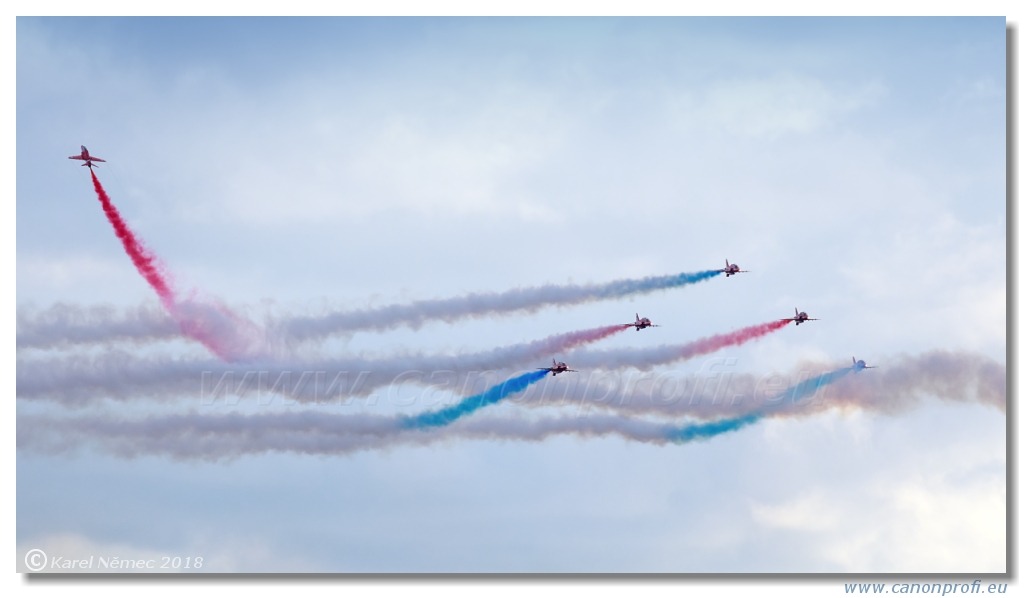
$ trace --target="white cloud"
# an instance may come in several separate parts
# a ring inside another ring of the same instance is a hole
[[[831,476],[800,485],[776,500],[751,500],[750,509],[754,521],[766,534],[766,541],[784,543],[791,549],[814,546],[817,564],[807,563],[815,570],[857,573],[905,572],[932,573],[969,572],[1002,572],[1006,570],[1006,503],[1005,462],[999,435],[988,435],[985,430],[992,418],[987,410],[976,408],[938,409],[925,418],[845,415],[832,414],[796,424],[772,422],[776,447],[779,433],[792,438],[791,466],[806,472],[829,468],[824,463],[838,448],[813,456],[805,453],[813,438],[800,433],[807,426],[824,427],[814,437],[828,437],[838,445],[849,447]],[[951,418],[960,420],[965,429],[953,434],[936,435],[934,424]],[[944,443],[938,446],[923,443],[941,436]],[[877,462],[883,454],[887,464]]]
[[[845,261],[836,265],[850,294],[842,302],[850,310],[873,313],[872,319],[884,320],[888,323],[873,332],[876,342],[891,344],[902,338],[937,346],[961,346],[976,350],[1001,352],[1006,343],[1006,296],[1005,265],[1006,243],[1001,226],[969,226],[945,214],[939,213],[897,232],[894,237],[875,243],[873,238],[860,242]]]
[[[745,78],[723,78],[698,92],[682,90],[676,98],[673,106],[674,124],[685,130],[697,128],[708,128],[740,137],[759,138],[774,138],[788,134],[810,134],[833,126],[843,116],[871,105],[885,94],[884,88],[876,82],[870,82],[852,90],[839,90],[816,78],[790,73],[780,73],[774,75]]]

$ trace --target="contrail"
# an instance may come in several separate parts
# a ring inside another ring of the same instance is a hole
[[[233,413],[213,415],[190,413],[134,418],[105,414],[74,417],[18,414],[17,443],[19,450],[53,453],[74,451],[81,446],[91,445],[118,456],[165,455],[175,458],[218,460],[271,452],[338,455],[402,445],[427,445],[445,439],[543,441],[552,436],[569,435],[586,438],[614,435],[640,442],[663,445],[697,441],[744,428],[763,418],[806,417],[828,410],[853,408],[884,413],[901,413],[926,400],[976,402],[1006,410],[1006,366],[978,354],[935,351],[882,366],[889,370],[885,378],[873,377],[874,372],[848,376],[850,368],[825,372],[772,394],[775,399],[766,403],[750,400],[741,403],[754,409],[723,419],[681,424],[608,414],[551,417],[535,419],[490,416],[467,418],[442,427],[406,428],[401,417],[370,414],[343,415],[314,410],[250,414]],[[688,416],[701,418],[709,412],[694,408]],[[820,398],[811,397],[826,386],[829,391]],[[964,359],[968,363],[948,368]]]
[[[188,337],[198,341],[223,360],[234,361],[251,357],[264,349],[256,347],[266,339],[255,325],[230,311],[227,307],[216,302],[197,301],[193,298],[183,299],[174,291],[162,264],[141,242],[123,219],[94,173],[90,170],[94,188],[107,218],[136,269],[156,293],[162,305],[177,323],[181,332]]]
[[[64,356],[51,359],[19,359],[17,365],[17,397],[55,400],[71,404],[82,404],[100,398],[131,400],[143,398],[165,399],[187,397],[209,402],[228,396],[254,395],[259,399],[275,396],[306,402],[336,401],[339,397],[365,396],[381,387],[405,384],[439,384],[454,379],[460,386],[456,393],[462,395],[470,376],[488,371],[514,369],[539,356],[549,356],[613,334],[630,326],[622,324],[550,337],[539,341],[459,356],[412,354],[380,359],[368,359],[359,357],[246,363],[243,367],[207,360],[197,361],[165,357],[136,357],[120,350],[93,356]],[[644,369],[688,359],[759,338],[788,324],[784,319],[746,327],[729,333],[710,336],[682,345],[665,345],[651,349],[626,349],[574,353],[573,366],[609,369],[636,368]]]
[[[548,285],[488,293],[475,293],[453,298],[426,300],[355,310],[334,310],[318,315],[300,315],[282,316],[267,320],[265,327],[273,338],[289,343],[323,339],[334,335],[364,331],[382,331],[404,326],[416,329],[428,322],[438,320],[450,323],[463,319],[522,312],[533,313],[547,306],[566,306],[680,287],[710,279],[720,274],[720,270],[706,270],[697,272],[629,279],[586,285]],[[165,340],[179,334],[177,329],[158,317],[141,309],[125,311],[117,320],[109,318],[94,320],[88,317],[89,309],[69,306],[56,306],[35,317],[18,312],[17,346],[42,348],[77,343],[96,343],[117,340],[142,341]]]
[[[466,355],[434,355],[412,354],[376,359],[358,357],[248,363],[240,367],[213,360],[192,360],[162,356],[138,357],[129,352],[112,350],[99,355],[74,355],[45,359],[19,359],[17,366],[17,397],[25,399],[50,399],[73,405],[80,405],[103,398],[119,400],[189,398],[211,403],[229,396],[284,397],[305,402],[323,402],[351,396],[364,396],[381,387],[406,383],[429,384],[450,380],[461,372],[486,372],[523,366],[540,358],[544,360],[579,346],[599,341],[627,329],[632,325],[619,324],[548,336],[539,340]],[[458,394],[468,394],[461,391],[469,382],[463,379]]]

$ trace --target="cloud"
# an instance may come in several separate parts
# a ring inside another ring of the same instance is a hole
[[[796,486],[776,500],[761,499],[750,501],[750,514],[767,541],[784,547],[814,547],[821,570],[855,573],[1000,573],[1006,571],[1006,486],[1002,439],[985,431],[994,419],[965,409],[943,409],[913,418],[899,417],[891,419],[868,413],[859,416],[831,414],[816,423],[839,446],[816,458],[807,455],[800,467],[805,472],[831,469],[835,472]],[[941,432],[936,423],[959,420],[962,429],[954,433]],[[779,422],[776,432],[787,435],[798,432],[793,426]],[[906,449],[908,439],[928,448],[923,452]],[[829,465],[825,463],[840,449],[848,455]],[[855,436],[866,433],[868,437],[857,444]]]
[[[708,128],[742,138],[760,139],[774,139],[784,135],[806,135],[830,128],[846,115],[870,106],[885,94],[884,88],[876,82],[865,83],[858,88],[839,90],[820,79],[794,73],[783,72],[771,75],[746,78],[725,78],[712,82],[698,92],[688,91],[678,92],[673,105],[674,124],[684,130]]]

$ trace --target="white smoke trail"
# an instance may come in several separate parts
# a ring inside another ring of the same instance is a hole
[[[805,417],[832,409],[859,409],[885,413],[907,411],[925,400],[972,401],[1006,410],[1005,366],[982,356],[960,353],[934,352],[917,357],[906,357],[891,363],[891,373],[874,381],[869,373],[845,375],[819,396],[802,395],[799,400],[785,401],[786,389],[773,395],[779,400],[765,402],[747,401],[747,409],[724,419],[711,419],[713,431],[701,432],[708,424],[692,423],[693,418],[722,418],[718,411],[694,408],[686,414],[691,422],[682,424],[608,414],[532,418],[512,417],[475,417],[437,428],[405,429],[400,418],[373,414],[344,415],[313,410],[248,414],[234,413],[210,415],[194,411],[184,414],[131,418],[105,414],[70,417],[18,415],[18,449],[47,453],[70,452],[87,445],[125,458],[153,454],[185,459],[223,459],[270,452],[336,455],[403,445],[426,445],[446,439],[541,441],[556,435],[573,435],[584,438],[614,435],[640,442],[663,444],[678,442],[680,437],[697,439],[732,431],[764,417]],[[679,434],[694,429],[698,434]],[[670,413],[678,419],[682,412]]]
[[[154,305],[144,305],[133,308],[117,308],[109,306],[82,307],[63,303],[59,303],[42,310],[19,307],[17,311],[16,349],[47,348],[59,348],[79,344],[102,344],[126,341],[137,343],[144,343],[181,337],[180,328],[164,310]]]
[[[577,412],[610,412],[633,416],[695,417],[708,418],[733,417],[760,410],[786,411],[798,403],[800,411],[812,410],[816,404],[826,408],[847,403],[880,411],[897,411],[927,397],[958,401],[956,393],[1006,411],[1006,367],[990,358],[976,353],[939,350],[883,360],[878,368],[856,372],[841,384],[829,386],[809,397],[787,395],[784,390],[837,365],[817,362],[800,364],[786,373],[755,375],[732,372],[729,360],[712,360],[704,363],[697,375],[678,376],[671,372],[631,377],[609,372],[601,372],[560,388],[558,395],[530,390],[512,401],[517,404],[535,407],[573,408]]]
[[[22,398],[39,398],[79,404],[100,398],[123,400],[146,398],[161,399],[198,395],[205,402],[224,396],[280,396],[304,402],[326,402],[349,396],[365,396],[379,388],[403,384],[427,385],[459,380],[463,391],[470,376],[479,379],[478,373],[496,370],[505,373],[541,356],[550,356],[628,327],[619,325],[553,336],[543,340],[460,356],[412,354],[373,360],[362,358],[309,359],[290,362],[247,363],[243,367],[210,360],[188,360],[165,357],[133,357],[125,352],[112,352],[97,356],[68,356],[51,359],[19,359],[17,371],[17,397]],[[652,348],[581,352],[576,356],[585,367],[612,370],[626,368],[646,368],[680,361],[753,340],[785,326],[787,322],[771,321],[677,345],[664,345]]]
[[[305,340],[321,338],[342,332],[357,330],[384,330],[403,325],[415,329],[427,322],[437,320],[451,322],[462,319],[520,312],[533,313],[544,307],[574,305],[606,299],[618,298],[684,286],[704,281],[721,274],[720,270],[707,270],[697,272],[632,279],[622,279],[605,283],[559,285],[555,284],[513,289],[504,292],[472,293],[461,297],[433,300],[425,300],[354,311],[335,311],[313,316],[294,317],[280,322],[279,327],[286,338]]]
[[[416,301],[409,303],[351,310],[332,309],[313,315],[286,315],[267,320],[262,327],[276,343],[286,345],[360,331],[382,331],[404,326],[416,329],[431,321],[455,322],[463,319],[517,313],[533,313],[547,306],[566,306],[675,288],[707,280],[721,274],[717,269],[698,272],[611,281],[606,283],[549,285],[513,289],[502,292],[479,292],[457,297]],[[16,347],[45,349],[76,344],[104,344],[121,341],[144,342],[167,340],[181,336],[181,331],[169,316],[151,307],[118,310],[110,307],[80,307],[64,304],[57,304],[45,310],[18,309]]]
[[[158,355],[141,357],[125,351],[113,350],[100,355],[73,355],[39,359],[19,359],[17,365],[17,397],[21,399],[46,399],[79,406],[100,399],[116,400],[198,398],[205,404],[227,397],[255,396],[259,399],[276,396],[307,402],[330,402],[342,397],[365,396],[383,386],[410,384],[438,384],[455,379],[460,372],[484,372],[530,365],[544,365],[548,358],[584,344],[591,343],[626,329],[627,325],[614,325],[554,335],[535,341],[464,355],[440,355],[410,354],[378,359],[355,357],[250,363],[240,366],[213,359],[193,360]],[[460,391],[466,391],[472,380],[462,377]],[[478,381],[487,376],[473,377]]]

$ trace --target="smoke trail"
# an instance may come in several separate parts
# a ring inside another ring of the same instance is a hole
[[[356,450],[374,445],[382,446],[381,441],[394,442],[403,432],[444,427],[485,406],[493,404],[543,379],[548,371],[536,371],[517,376],[476,395],[468,397],[452,407],[411,416],[400,415],[391,417],[366,414],[341,416],[324,414],[312,411],[275,413],[271,415],[244,415],[237,413],[213,416],[199,416],[194,413],[141,420],[94,418],[81,418],[55,437],[32,433],[18,435],[18,446],[41,448],[48,452],[60,452],[74,447],[77,433],[88,431],[116,444],[128,434],[140,432],[153,442],[161,443],[170,440],[187,440],[187,454],[181,456],[215,458],[237,451],[230,446],[239,433],[250,438],[259,437],[264,446],[260,452],[275,450],[307,452],[295,445],[311,447],[326,430],[345,435],[344,445],[347,450]],[[37,424],[52,433],[57,432],[72,420],[52,420],[37,416],[24,416],[19,421],[19,430],[30,430]],[[129,457],[135,454],[134,450],[121,449],[114,452]],[[295,431],[305,431],[305,441],[294,436]]]
[[[771,412],[761,411],[748,414],[740,417],[721,419],[703,423],[688,424],[668,431],[666,438],[671,441],[678,442],[688,442],[699,439],[709,438],[722,434],[735,431],[759,421]],[[846,367],[818,375],[798,383],[780,392],[770,404],[774,404],[781,400],[787,400],[795,402],[816,394],[824,387],[837,381],[852,371],[852,367]]]
[[[91,175],[95,190],[100,201],[104,212],[127,253],[138,271],[157,294],[161,302],[168,311],[174,311],[174,294],[161,272],[163,268],[152,254],[137,239],[120,215],[94,173],[90,168]]]
[[[866,409],[892,414],[906,410],[924,398],[936,398],[947,401],[962,401],[969,397],[1005,412],[1007,383],[1006,366],[982,355],[971,353],[939,350],[916,356],[902,356],[898,359],[881,361],[879,369],[861,371],[830,392],[829,403],[848,408]]]
[[[640,442],[663,445],[696,441],[735,431],[769,417],[808,417],[829,409],[856,407],[863,410],[890,413],[906,410],[925,399],[976,401],[1006,410],[1006,368],[987,358],[972,354],[980,368],[972,368],[971,375],[953,369],[921,370],[928,365],[939,365],[943,358],[930,354],[908,360],[905,372],[894,373],[894,378],[907,380],[898,393],[877,395],[875,386],[857,384],[867,376],[848,378],[841,370],[824,374],[776,393],[779,398],[797,396],[798,400],[785,403],[785,409],[760,410],[717,421],[679,425],[636,418],[604,415],[583,417],[566,416],[537,419],[483,417],[469,418],[444,426],[409,429],[397,418],[371,414],[341,415],[316,411],[214,415],[185,414],[133,419],[116,416],[53,417],[17,415],[17,450],[51,453],[71,452],[89,443],[117,456],[132,458],[142,455],[166,455],[174,458],[218,460],[276,452],[316,455],[342,455],[406,444],[425,445],[445,439],[507,439],[523,441],[543,441],[553,436],[568,435],[591,438],[613,435]],[[812,389],[832,384],[842,392],[823,401],[806,401]],[[936,388],[944,389],[942,394],[933,394]]]
[[[709,336],[681,345],[663,345],[658,347],[642,349],[622,349],[599,351],[582,351],[573,355],[573,364],[585,368],[617,368],[626,365],[646,370],[661,365],[691,359],[698,356],[708,354],[732,346],[737,346],[763,337],[784,327],[791,322],[787,320],[775,320],[764,323],[750,326],[726,333]]]
[[[769,409],[757,404],[756,410],[718,421],[680,425],[614,415],[564,416],[539,419],[476,417],[457,421],[448,426],[406,429],[399,418],[373,414],[343,415],[313,411],[287,411],[249,415],[234,413],[213,415],[190,413],[131,419],[116,415],[92,415],[77,417],[58,417],[18,414],[17,441],[18,449],[49,453],[72,451],[87,444],[119,456],[132,457],[149,454],[167,455],[175,458],[216,460],[270,452],[337,455],[404,445],[424,446],[445,439],[455,439],[542,441],[552,436],[567,435],[590,438],[614,435],[640,442],[662,445],[705,439],[739,429],[767,417],[807,417],[825,410],[852,408],[884,413],[897,413],[912,408],[923,400],[968,401],[994,406],[1005,412],[1006,392],[1006,366],[978,354],[939,352],[903,359],[899,364],[887,365],[888,379],[862,374],[850,377],[840,369],[810,378],[773,394],[777,398],[798,397],[794,402],[776,402]],[[812,389],[835,384],[822,400],[807,401]],[[898,388],[891,392],[886,389],[891,383]]]
[[[333,335],[361,331],[382,331],[406,325],[415,329],[430,321],[439,320],[450,323],[461,319],[520,312],[532,313],[546,306],[570,305],[680,287],[710,279],[720,274],[718,269],[697,272],[633,279],[625,279],[592,285],[548,285],[491,293],[474,293],[460,297],[421,301],[348,311],[332,311],[319,315],[296,315],[279,317],[265,324],[272,337],[288,342],[322,339]],[[156,340],[169,338],[177,331],[147,314],[129,312],[122,316],[124,321],[103,320],[92,322],[84,318],[68,323],[70,330],[66,332],[53,325],[52,317],[31,318],[18,315],[18,346],[44,347],[59,344],[102,342],[114,338],[129,340]],[[85,310],[72,308],[62,319],[68,321]],[[108,335],[107,326],[117,326],[118,333]]]
[[[583,285],[548,285],[510,290],[498,293],[472,293],[466,296],[446,299],[416,301],[408,304],[398,304],[353,311],[336,311],[317,316],[296,316],[279,323],[286,338],[298,340],[310,340],[356,330],[382,330],[404,325],[416,329],[432,319],[450,322],[463,318],[522,312],[532,313],[546,306],[575,305],[605,299],[610,299],[680,287],[704,281],[721,274],[720,270],[706,270],[700,272],[648,277],[639,279],[622,279],[606,283]]]
[[[60,347],[73,344],[96,344],[125,340],[140,343],[180,337],[180,327],[162,310],[148,305],[121,309],[108,306],[81,307],[62,303],[57,303],[44,310],[33,310],[19,307],[17,311],[16,345],[18,349]]]
[[[551,336],[536,342],[529,344],[531,357],[537,354],[549,353],[556,354],[584,345],[599,341],[630,328],[631,324],[618,324],[605,326],[566,333]]]
[[[799,364],[788,372],[759,375],[731,371],[733,364],[727,359],[710,360],[702,364],[699,372],[683,376],[664,370],[652,374],[601,372],[580,376],[579,383],[565,386],[555,397],[529,390],[516,399],[516,404],[537,409],[570,409],[578,415],[607,412],[629,416],[690,417],[705,419],[738,417],[751,412],[828,409],[838,406],[863,407],[889,413],[899,412],[926,398],[956,401],[963,395],[1005,411],[1006,367],[983,355],[967,352],[931,351],[915,356],[904,356],[886,360],[880,368],[849,375],[853,369],[848,367],[821,374],[828,364],[812,362]],[[834,378],[847,378],[841,385],[830,385]],[[576,352],[572,363],[578,364]]]
[[[695,440],[710,438],[721,434],[738,430],[743,427],[761,420],[763,415],[751,414],[746,416],[738,418],[719,420],[703,423],[690,424],[666,430],[665,438],[670,441],[680,443],[691,442]]]
[[[351,358],[293,361],[249,362],[243,371],[225,364],[158,357],[139,358],[117,350],[98,356],[67,356],[54,359],[17,360],[17,396],[24,398],[46,398],[71,403],[81,403],[100,397],[119,399],[154,398],[208,393],[241,395],[250,392],[283,396],[302,401],[328,401],[341,396],[364,396],[381,387],[401,383],[432,384],[454,380],[460,388],[467,383],[466,372],[475,375],[483,370],[516,368],[545,353],[556,354],[629,328],[624,324],[550,337],[541,341],[462,356],[440,355],[406,355],[377,360]],[[629,367],[649,370],[655,366],[684,360],[754,340],[784,327],[790,321],[780,320],[746,327],[733,332],[706,337],[684,345],[664,345],[656,348],[574,353],[574,365],[589,369],[616,370]],[[238,332],[246,327],[222,317],[223,338],[238,338]],[[229,355],[243,354],[250,342],[241,342]],[[214,329],[213,323],[206,319],[200,329]],[[299,379],[292,385],[292,376]]]
[[[265,336],[254,324],[231,312],[227,307],[216,302],[198,302],[194,296],[181,300],[173,289],[161,263],[142,243],[127,225],[105,191],[94,172],[90,169],[91,178],[105,214],[136,269],[157,294],[163,306],[177,323],[182,333],[198,341],[223,360],[232,361],[252,357],[264,351],[266,347],[258,347],[265,342]]]
[[[785,390],[779,394],[778,399],[787,399],[790,401],[798,401],[802,399],[815,394],[824,387],[840,379],[853,371],[853,367],[844,367],[839,369],[824,373],[799,383]]]
[[[704,423],[689,424],[670,430],[666,435],[667,439],[676,442],[688,442],[698,439],[710,438],[722,434],[735,431],[759,421],[769,412],[754,412],[741,417],[716,420]],[[784,390],[775,397],[776,401],[786,399],[795,402],[816,394],[824,387],[837,381],[853,370],[849,367],[845,367],[838,370],[827,372],[803,381]]]
[[[404,417],[401,424],[403,428],[413,429],[445,426],[488,405],[493,404],[511,395],[521,392],[531,385],[541,380],[547,375],[548,371],[541,370],[527,373],[514,377],[488,389],[483,392],[464,399],[455,405],[439,410],[426,412],[413,416]]]
[[[325,402],[343,396],[364,396],[381,387],[400,384],[438,384],[455,379],[460,394],[468,380],[465,376],[492,369],[509,370],[526,364],[526,360],[557,353],[626,329],[626,324],[555,336],[544,340],[461,356],[412,354],[377,360],[354,358],[249,363],[242,369],[222,363],[154,357],[139,358],[123,352],[112,352],[97,356],[71,356],[52,359],[18,360],[17,393],[20,398],[47,398],[69,403],[81,403],[100,397],[116,399],[158,398],[202,395],[203,400],[212,400],[227,395],[283,396],[301,401]],[[788,321],[774,321],[680,345],[598,352],[582,352],[574,355],[574,365],[609,369],[646,368],[687,359],[722,348],[752,340],[785,326]]]
[[[143,398],[197,397],[207,402],[230,396],[254,395],[259,399],[266,396],[279,396],[307,402],[324,402],[343,396],[365,396],[379,387],[408,383],[431,384],[457,377],[459,372],[484,372],[496,369],[516,368],[610,336],[628,329],[629,325],[620,324],[554,335],[539,340],[466,355],[404,355],[383,359],[347,358],[246,363],[242,368],[210,360],[195,361],[162,356],[139,357],[123,351],[111,351],[95,356],[72,355],[49,359],[19,359],[17,367],[17,397],[22,398],[47,398],[70,404],[80,404],[100,398],[127,400]],[[461,379],[457,386],[460,395],[469,383]]]

